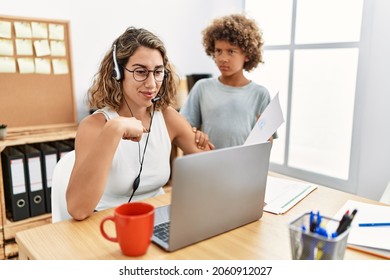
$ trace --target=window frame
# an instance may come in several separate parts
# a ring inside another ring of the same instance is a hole
[[[373,19],[373,1],[369,1],[363,0],[363,9],[360,33],[360,41],[354,42],[321,43],[305,44],[295,44],[295,34],[297,10],[297,0],[292,0],[292,18],[290,43],[286,45],[264,45],[264,51],[273,50],[285,50],[289,51],[289,60],[287,98],[287,109],[285,113],[285,132],[284,155],[283,164],[270,162],[270,171],[275,172],[307,181],[352,193],[356,193],[358,180],[359,160],[360,128],[359,124],[362,119],[362,106],[364,90],[366,83],[363,77],[367,75],[367,66],[369,59],[370,35]],[[349,163],[349,174],[346,180],[306,170],[295,168],[289,165],[290,134],[291,122],[291,114],[293,81],[294,55],[296,50],[313,49],[333,49],[335,48],[339,49],[346,48],[357,48],[359,53],[357,64],[357,70],[356,87],[354,103],[352,128],[351,145]],[[243,9],[247,11],[246,2]]]

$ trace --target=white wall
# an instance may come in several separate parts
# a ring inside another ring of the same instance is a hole
[[[50,19],[69,20],[70,24],[74,87],[78,110],[79,121],[89,113],[85,103],[86,93],[97,70],[99,63],[106,51],[110,48],[112,43],[127,27],[131,26],[147,28],[162,38],[166,45],[169,57],[183,77],[188,74],[197,73],[218,73],[213,61],[205,55],[201,41],[201,31],[214,17],[233,12],[239,12],[243,10],[244,0],[166,0],[162,1],[150,0],[64,0],[60,1],[46,0],[0,0],[0,13],[3,15]]]
[[[205,55],[201,42],[201,31],[212,18],[223,14],[242,11],[245,0],[167,0],[163,1],[151,0],[112,0],[108,1],[96,0],[65,0],[61,1],[45,0],[0,0],[0,13],[6,15],[69,20],[71,28],[71,42],[75,93],[77,100],[79,120],[88,113],[85,104],[85,95],[102,57],[113,41],[130,25],[147,28],[159,35],[165,42],[170,57],[182,76],[193,73],[209,72],[216,75],[218,72],[211,59]],[[357,184],[351,188],[359,195],[378,200],[390,178],[390,75],[388,70],[390,63],[390,33],[388,28],[390,24],[390,0],[367,0],[365,5],[375,13],[374,23],[363,29],[363,33],[370,38],[362,51],[362,60],[358,86],[354,140],[352,151],[352,179],[350,183]]]
[[[357,194],[374,199],[379,199],[390,179],[390,73],[389,69],[390,65],[390,34],[389,30],[390,22],[390,1],[386,0],[368,0],[366,4],[367,10],[370,9],[374,13],[373,21],[368,30],[363,29],[363,36],[369,36],[369,40],[366,45],[363,51],[361,68],[358,86],[360,86],[358,96],[358,105],[356,111],[359,115],[356,124],[358,128],[357,143],[353,148],[358,155],[357,166]]]

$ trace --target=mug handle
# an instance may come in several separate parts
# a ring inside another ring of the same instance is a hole
[[[114,216],[108,216],[104,218],[103,218],[100,224],[100,231],[104,238],[105,238],[110,241],[114,242],[118,242],[118,241],[117,237],[112,237],[108,236],[104,229],[104,224],[105,222],[110,220],[115,223],[114,218]]]

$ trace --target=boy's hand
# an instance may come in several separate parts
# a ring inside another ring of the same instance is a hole
[[[207,147],[211,150],[212,150],[216,147],[210,142],[207,134],[199,130],[195,127],[193,127],[193,131],[195,134],[195,141],[198,147],[198,148],[203,150],[207,148]]]

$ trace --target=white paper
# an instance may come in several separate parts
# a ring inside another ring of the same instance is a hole
[[[33,51],[32,40],[30,39],[17,39],[15,40],[16,44],[16,51],[17,55],[28,55],[32,56],[33,55]]]
[[[49,38],[51,39],[64,40],[64,26],[60,24],[49,24]]]
[[[268,141],[271,137],[277,130],[284,121],[284,119],[280,104],[279,98],[279,94],[278,92],[274,98],[273,98],[259,118],[252,130],[244,144],[245,145],[249,145],[258,143],[262,143]]]
[[[0,21],[0,38],[12,38],[11,29],[11,22],[5,21]]]
[[[265,196],[265,201],[266,205],[263,210],[269,212],[276,214],[282,214],[286,212],[294,206],[300,201],[304,198],[310,193],[318,187],[308,183],[299,182],[291,180],[269,176],[267,178],[267,184]]]
[[[31,24],[32,30],[32,34],[33,38],[37,38],[44,39],[48,37],[48,33],[47,24],[45,23],[36,22],[32,22]]]
[[[15,31],[17,39],[18,38],[32,38],[32,34],[31,27],[30,23],[26,22],[14,22]]]
[[[340,220],[344,213],[348,210],[351,212],[357,208],[357,212],[352,222],[348,240],[348,244],[370,247],[390,251],[390,226],[374,227],[359,227],[358,223],[369,223],[390,222],[390,206],[386,206],[370,204],[351,200],[348,200],[344,205],[337,213],[334,219]]]
[[[0,73],[15,73],[16,71],[16,63],[14,58],[12,57],[0,57]]]
[[[35,69],[37,74],[51,74],[51,70],[50,59],[36,58],[35,59]]]
[[[17,60],[19,68],[19,72],[22,74],[26,74],[35,73],[35,66],[33,58],[17,58]]]
[[[54,56],[66,56],[66,50],[64,41],[57,41],[51,40],[50,43],[51,51],[51,55]]]
[[[61,74],[68,74],[69,72],[67,61],[66,59],[52,59],[53,70],[54,74],[58,75]]]
[[[38,40],[34,41],[35,52],[38,57],[50,55],[51,53],[51,51],[49,45],[49,41],[47,40]]]
[[[11,56],[15,55],[14,54],[13,46],[13,42],[12,40],[4,39],[0,39],[0,55]]]

